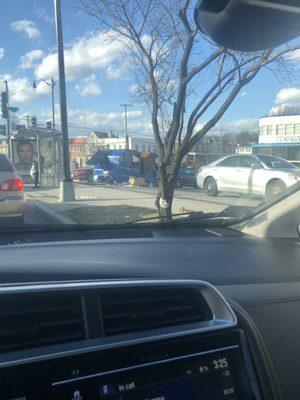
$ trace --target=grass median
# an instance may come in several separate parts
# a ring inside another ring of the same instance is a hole
[[[113,224],[120,224],[146,218],[159,216],[155,209],[143,207],[123,205],[116,205],[114,206],[91,206],[77,207],[59,212],[63,215],[79,224],[90,224],[94,225]]]

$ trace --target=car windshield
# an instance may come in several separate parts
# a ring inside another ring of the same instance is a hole
[[[258,157],[268,168],[277,169],[297,169],[297,167],[291,163],[285,160],[278,157],[270,156],[265,156],[261,155]]]
[[[204,27],[198,26],[196,16],[202,2],[178,0],[161,1],[147,0],[16,0],[3,2],[1,15],[0,72],[1,109],[0,128],[0,227],[21,227],[26,229],[36,225],[46,230],[51,226],[116,225],[144,221],[148,224],[182,220],[187,222],[192,214],[205,218],[226,215],[234,208],[234,216],[238,218],[253,215],[253,210],[297,186],[300,180],[300,95],[299,82],[300,38],[287,42],[283,37],[269,50],[251,48],[251,37],[242,50],[215,43]]]

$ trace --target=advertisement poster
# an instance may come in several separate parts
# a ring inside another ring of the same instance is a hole
[[[22,178],[24,183],[32,183],[32,179],[30,176],[30,172],[33,162],[34,158],[36,158],[37,149],[36,144],[36,140],[34,140],[23,138],[19,138],[12,141],[12,159],[15,167]]]

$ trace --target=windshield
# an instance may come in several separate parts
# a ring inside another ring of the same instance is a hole
[[[109,0],[61,0],[61,19],[55,15],[53,0],[16,0],[2,3],[0,58],[1,117],[0,122],[0,227],[30,227],[38,225],[45,229],[54,225],[98,225],[127,224],[142,220],[161,223],[197,215],[203,218],[230,216],[243,218],[279,195],[287,193],[300,182],[300,97],[299,80],[300,40],[295,39],[268,50],[247,51],[224,48],[203,33],[196,24],[194,14],[198,1]]]
[[[261,155],[258,157],[268,168],[277,169],[297,169],[297,167],[291,163],[277,157],[271,156],[265,156]]]

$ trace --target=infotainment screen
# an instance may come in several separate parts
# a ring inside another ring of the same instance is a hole
[[[251,400],[255,399],[247,375],[239,346],[230,347],[166,360],[122,369],[107,373],[96,374],[66,381],[53,382],[53,400]]]

